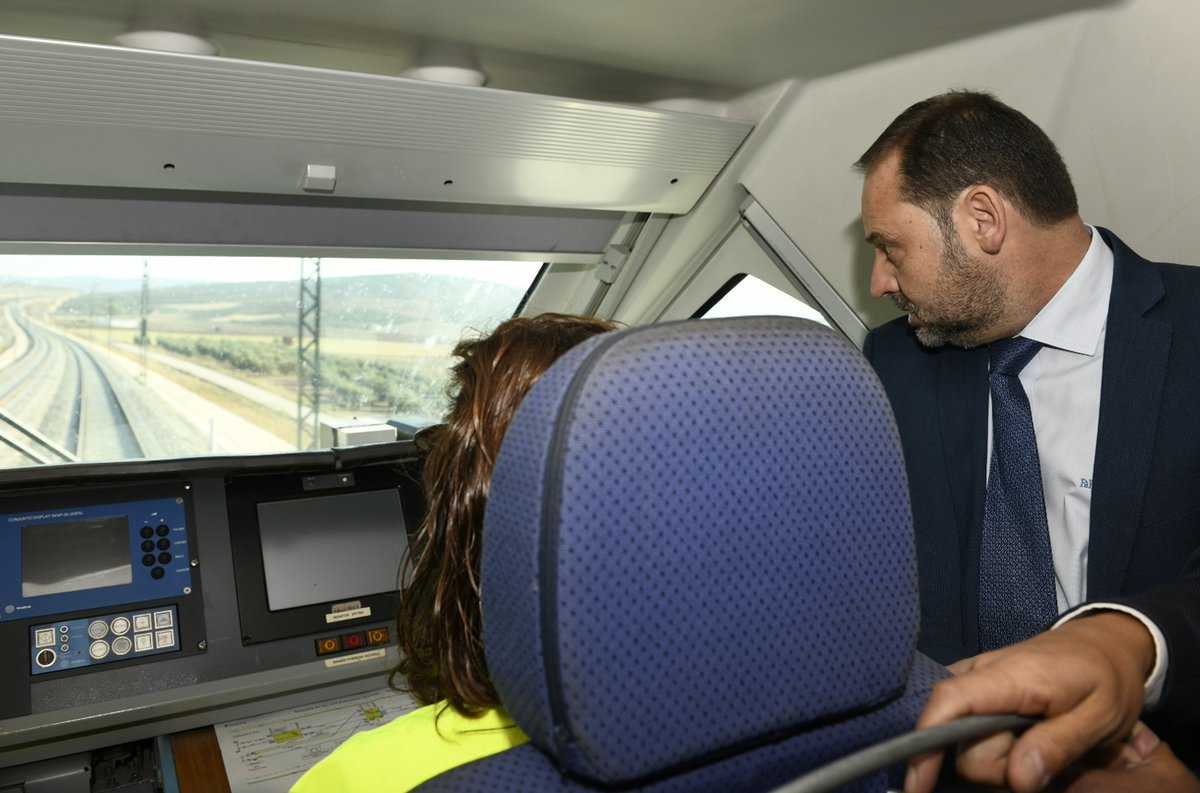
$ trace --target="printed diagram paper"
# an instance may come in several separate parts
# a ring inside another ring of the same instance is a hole
[[[302,774],[354,734],[381,726],[417,707],[407,695],[386,688],[379,691],[327,701],[250,718],[215,724],[215,730],[232,793],[286,793]]]

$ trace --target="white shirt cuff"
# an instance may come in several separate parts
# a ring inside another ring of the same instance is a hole
[[[1057,628],[1074,618],[1099,610],[1121,612],[1138,619],[1151,634],[1155,648],[1155,662],[1144,686],[1144,707],[1148,710],[1154,709],[1160,702],[1168,664],[1168,652],[1165,637],[1159,627],[1145,615],[1135,609],[1123,605],[1099,602],[1083,605],[1060,618],[1050,629]]]

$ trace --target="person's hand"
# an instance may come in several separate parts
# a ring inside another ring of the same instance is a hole
[[[1152,791],[1156,793],[1200,793],[1200,780],[1181,763],[1168,746],[1162,742],[1147,728],[1139,723],[1135,728],[1130,741],[1111,755],[1112,760],[1103,767],[1085,769],[1061,788],[1062,793],[1127,793],[1131,791]]]
[[[1110,747],[1129,737],[1143,707],[1144,683],[1156,660],[1152,635],[1136,618],[1117,612],[1098,612],[1072,620],[1063,626],[1022,643],[960,662],[953,667],[955,676],[936,685],[916,728],[923,729],[971,715],[1017,714],[1045,718],[1018,738],[1007,732],[977,742],[958,755],[958,772],[962,778],[978,783],[1009,787],[1016,793],[1031,793],[1044,789],[1050,780],[1095,747]],[[931,793],[938,777],[943,755],[939,753],[911,760],[904,793]]]

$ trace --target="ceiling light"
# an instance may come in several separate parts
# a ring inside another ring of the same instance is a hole
[[[118,35],[112,40],[114,44],[128,48],[169,52],[182,54],[214,56],[218,53],[217,46],[207,39],[197,35],[167,30],[135,30]]]
[[[436,82],[479,87],[486,84],[488,75],[483,70],[475,53],[465,46],[453,44],[437,43],[423,46],[414,65],[401,73],[402,77]]]

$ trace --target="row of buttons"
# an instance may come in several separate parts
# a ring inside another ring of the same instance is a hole
[[[93,620],[88,626],[87,633],[93,639],[100,639],[106,636],[110,631],[115,635],[122,635],[129,632],[131,626],[130,620],[124,617],[116,617],[109,623],[104,620]],[[153,621],[150,612],[133,616],[133,628],[135,632],[148,631],[153,627],[173,627],[173,615],[170,610],[154,612]],[[46,628],[37,630],[35,637],[35,647],[53,646],[54,642],[54,628]],[[67,625],[63,625],[59,628],[62,633],[67,634]]]
[[[109,655],[110,649],[113,654],[121,656],[128,654],[132,648],[138,652],[144,652],[156,649],[163,649],[175,647],[175,633],[173,629],[167,629],[143,634],[135,634],[133,642],[126,636],[119,636],[112,641],[111,645],[104,640],[94,641],[89,648],[89,655],[95,660],[102,660]]]
[[[173,627],[173,613],[169,610],[163,610],[150,613],[134,614],[132,626],[135,633],[149,631],[153,628],[157,629]],[[130,620],[124,617],[116,617],[109,623],[102,619],[93,620],[88,626],[87,632],[91,639],[103,639],[110,631],[116,635],[122,635],[130,631]],[[48,646],[53,644],[53,629],[39,629],[36,634],[35,647]],[[65,631],[66,626],[60,626]]]
[[[157,528],[157,530],[153,529],[148,525],[143,526],[140,531],[140,536],[146,539],[152,538],[155,534],[160,537],[165,537],[170,533],[170,528],[165,524],[160,524]]]
[[[158,540],[157,543],[155,541],[148,539],[142,541],[141,548],[143,551],[148,553],[153,551],[157,547],[159,551],[164,551],[170,548],[171,544],[170,540],[164,538]]]
[[[389,629],[385,627],[336,636],[328,637],[315,640],[317,656],[327,655],[339,652],[355,650],[370,646],[378,646],[387,645],[390,640]]]

